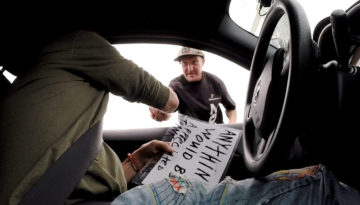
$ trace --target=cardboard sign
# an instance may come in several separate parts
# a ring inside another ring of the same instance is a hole
[[[173,130],[174,135],[171,141],[171,145],[175,151],[173,154],[165,153],[142,182],[143,184],[147,184],[158,181],[168,176],[172,172],[184,175],[189,179],[196,178],[211,186],[219,183],[222,178],[228,164],[239,142],[241,131],[236,129],[207,123],[185,116],[180,121],[180,126]]]

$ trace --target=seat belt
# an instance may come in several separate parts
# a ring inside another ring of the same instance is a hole
[[[4,73],[5,69],[2,68],[0,71],[0,102],[10,87],[11,84],[9,80],[5,77]]]
[[[80,180],[84,175],[91,163],[96,157],[102,143],[102,119],[81,136],[45,173],[38,181],[25,195],[19,204],[26,205],[34,204],[39,205],[57,205],[55,204],[63,205],[73,191]]]

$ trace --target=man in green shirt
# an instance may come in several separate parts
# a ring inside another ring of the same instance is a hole
[[[122,97],[131,102],[141,102],[159,109],[165,112],[173,112],[179,104],[176,94],[170,89],[162,84],[151,75],[129,60],[123,58],[111,44],[94,32],[84,31],[77,31],[61,37],[44,47],[35,67],[31,71],[19,76],[14,82],[7,96],[0,105],[0,167],[0,204],[18,204],[26,192],[30,189],[49,167],[84,133],[103,118],[108,101],[109,92]],[[131,168],[131,163],[128,159],[121,163],[116,154],[104,143],[97,156],[83,177],[72,195],[75,198],[101,196],[110,200],[126,190],[128,181],[136,174]],[[168,145],[159,141],[152,141],[133,153],[140,166],[146,163],[147,155],[160,153],[164,151],[171,151]]]

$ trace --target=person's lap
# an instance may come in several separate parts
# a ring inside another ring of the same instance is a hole
[[[293,170],[285,170],[273,173],[263,178],[250,178],[245,180],[237,181],[228,177],[214,187],[209,187],[199,181],[188,179],[182,176],[174,174],[169,177],[158,182],[147,185],[138,186],[122,194],[111,203],[115,205],[122,204],[218,204],[349,204],[360,203],[360,196],[359,192],[337,181],[333,174],[323,166],[319,165]]]

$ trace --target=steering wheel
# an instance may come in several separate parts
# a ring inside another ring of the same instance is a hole
[[[284,168],[284,160],[288,160],[289,154],[294,144],[296,137],[301,134],[306,124],[306,118],[309,118],[307,109],[311,103],[307,96],[310,88],[309,85],[314,68],[312,64],[314,57],[313,46],[309,24],[305,12],[297,1],[293,0],[278,0],[271,8],[264,22],[255,50],[251,65],[249,83],[244,115],[244,124],[242,144],[244,152],[243,156],[245,164],[249,171],[255,176],[262,175],[279,168]],[[274,32],[275,28],[282,17],[288,20],[289,39],[283,48],[276,48],[269,43]]]

